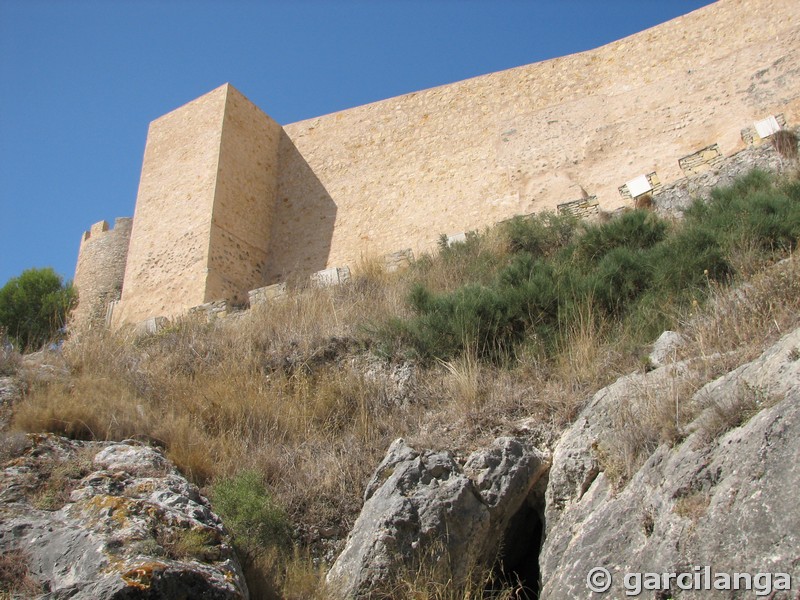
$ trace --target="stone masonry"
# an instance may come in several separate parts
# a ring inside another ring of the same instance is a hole
[[[72,316],[72,326],[81,329],[107,326],[106,317],[108,304],[119,300],[122,288],[132,224],[132,218],[116,218],[113,229],[109,229],[108,223],[104,221],[94,224],[89,231],[84,232],[81,241],[78,261],[75,272],[74,285],[79,291],[79,303]]]
[[[228,84],[152,122],[149,132],[120,305],[114,312],[114,324],[181,314],[192,306],[225,299],[235,305],[247,303],[248,292],[296,276],[347,266],[356,270],[363,261],[408,249],[416,256],[434,249],[441,233],[478,230],[508,218],[556,208],[577,198],[597,197],[593,210],[613,211],[633,203],[618,188],[642,174],[656,173],[665,186],[684,176],[679,160],[713,146],[717,157],[729,156],[745,147],[742,130],[771,115],[782,114],[788,124],[800,119],[800,7],[796,0],[720,0],[712,5],[595,50],[524,66],[410,94],[281,127]]]
[[[248,290],[263,286],[278,169],[277,154],[281,130],[279,126],[228,84],[152,122],[148,135],[121,301],[113,317],[113,323],[131,322],[136,323],[153,316],[173,316],[197,305],[224,299],[236,304],[246,304]]]

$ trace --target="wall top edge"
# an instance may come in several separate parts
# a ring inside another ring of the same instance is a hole
[[[355,109],[399,101],[422,94],[433,93],[444,88],[452,88],[458,86],[467,85],[478,80],[501,76],[516,71],[521,71],[539,65],[550,63],[555,64],[559,61],[590,54],[604,48],[610,48],[616,45],[624,44],[634,38],[645,37],[649,33],[669,23],[676,23],[686,19],[702,19],[706,13],[719,10],[720,5],[726,6],[749,1],[747,0],[716,0],[710,4],[618,39],[598,46],[577,52],[545,59],[478,75],[464,79],[458,80],[389,97],[296,121],[283,124],[283,127],[300,127],[311,122],[351,111]]]

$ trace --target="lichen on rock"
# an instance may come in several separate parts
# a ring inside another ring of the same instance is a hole
[[[137,442],[80,442],[49,435],[29,435],[15,441],[15,452],[5,461],[0,478],[0,551],[17,554],[25,562],[27,594],[47,598],[97,599],[172,598],[247,599],[249,594],[228,532],[199,490],[180,475],[160,451]],[[13,582],[2,582],[5,587],[13,588]]]

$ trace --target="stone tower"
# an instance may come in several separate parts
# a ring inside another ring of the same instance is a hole
[[[81,240],[74,280],[74,284],[79,294],[79,303],[72,315],[70,325],[74,329],[84,329],[108,325],[108,307],[120,299],[131,231],[132,218],[116,218],[114,228],[110,230],[107,221],[101,221],[93,225],[89,231],[84,232]]]
[[[231,86],[226,84],[152,122],[148,134],[121,299],[113,318],[113,323],[138,322],[154,315],[171,317],[207,301],[225,299],[233,303],[246,303],[248,290],[262,286],[268,259],[269,239],[276,194],[281,127]]]

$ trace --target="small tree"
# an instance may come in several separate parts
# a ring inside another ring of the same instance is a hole
[[[10,279],[0,291],[0,327],[5,328],[10,339],[22,350],[29,350],[41,347],[46,342],[54,340],[63,328],[69,311],[76,303],[76,294],[71,283],[64,284],[63,279],[50,267],[41,269],[27,269],[20,276]]]

